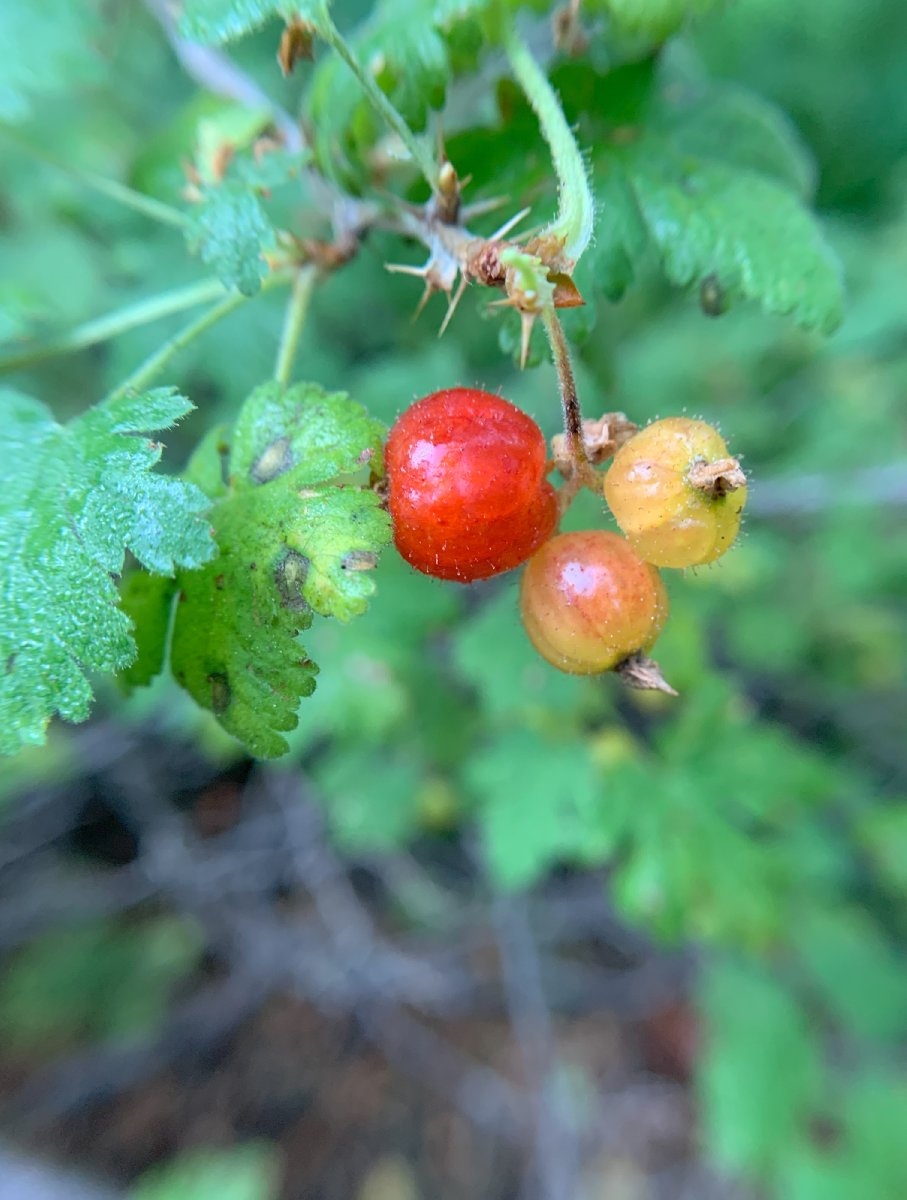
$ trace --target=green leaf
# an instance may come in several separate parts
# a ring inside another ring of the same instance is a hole
[[[347,620],[363,612],[375,586],[369,574],[389,536],[389,521],[375,492],[336,479],[354,473],[380,453],[380,427],[344,394],[328,395],[315,385],[299,384],[286,391],[272,382],[253,391],[237,421],[227,468],[230,492],[210,513],[221,557],[204,570],[181,575],[171,648],[172,673],[200,705],[213,711],[224,728],[260,757],[274,757],[287,751],[284,733],[296,727],[298,701],[314,691],[317,668],[297,641],[297,634],[310,626],[314,614]],[[207,459],[227,450],[221,435],[209,443],[196,474],[217,478]]]
[[[173,1161],[155,1167],[142,1176],[129,1193],[131,1200],[276,1200],[279,1193],[279,1165],[276,1149],[269,1145],[251,1143],[224,1149],[196,1150],[184,1153]]]
[[[191,409],[189,402],[168,388],[135,396],[122,396],[94,406],[65,426],[56,423],[47,407],[15,391],[0,391],[0,429],[5,475],[0,502],[0,595],[4,612],[0,632],[0,753],[12,753],[23,744],[43,742],[46,725],[55,712],[72,721],[85,719],[92,696],[87,677],[91,671],[118,671],[136,657],[127,616],[117,608],[117,590],[111,577],[121,573],[127,548],[150,571],[170,575],[179,566],[196,566],[210,559],[215,551],[206,521],[200,517],[208,501],[194,486],[149,473],[161,456],[161,446],[147,438],[145,431],[170,426]]]
[[[907,1193],[907,1160],[904,1153],[904,1131],[907,1126],[907,1087],[901,1077],[870,1070],[851,1087],[845,1102],[846,1117],[845,1132],[845,1171],[853,1181],[849,1196],[901,1197]]]
[[[781,1160],[796,1141],[803,1123],[821,1099],[819,1046],[806,1014],[798,1007],[791,995],[763,970],[753,965],[724,961],[711,965],[702,983],[703,1016],[706,1023],[705,1053],[699,1069],[698,1088],[702,1104],[702,1116],[709,1145],[722,1167],[758,1172]]]
[[[597,183],[596,194],[603,217],[599,222],[594,242],[580,263],[576,275],[576,281],[582,294],[587,295],[592,291],[586,280],[612,300],[619,300],[634,279],[636,267],[649,245],[649,232],[630,179],[616,160],[605,165],[603,176]]]
[[[365,850],[389,850],[405,846],[419,826],[420,810],[419,790],[423,775],[420,763],[400,757],[390,761],[384,751],[345,746],[317,764],[313,776],[321,792],[333,834],[340,848],[349,852]]]
[[[124,577],[120,586],[120,607],[132,623],[137,651],[135,661],[119,674],[120,682],[129,687],[147,686],[164,668],[173,597],[176,591],[176,581],[170,577],[153,575],[141,570],[134,570]]]
[[[746,171],[754,171],[783,185],[802,199],[810,199],[814,190],[816,173],[813,158],[789,119],[779,108],[745,89],[726,85],[711,84],[706,91],[691,103],[665,104],[658,125],[678,152],[703,158],[714,159]]]
[[[373,74],[377,83],[412,127],[420,130],[425,124],[430,107],[441,108],[449,72],[446,45],[435,24],[435,5],[429,0],[411,0],[405,5],[396,0],[382,0],[348,39],[358,61]],[[344,160],[348,141],[361,151],[385,133],[385,128],[364,99],[349,70],[336,54],[321,59],[315,70],[307,102],[309,120],[315,134],[315,150],[322,165],[328,169],[339,155]]]
[[[627,156],[626,168],[631,176],[640,210],[660,253],[667,278],[682,287],[714,278],[729,297],[757,300],[768,312],[793,316],[801,326],[832,333],[843,317],[843,288],[838,262],[814,220],[793,194],[771,180],[736,167],[683,156],[662,144],[640,145]]]
[[[325,0],[184,0],[179,27],[183,37],[206,44],[219,44],[242,37],[275,18],[288,19],[295,16],[317,22],[329,5]]]
[[[819,997],[837,1021],[861,1036],[894,1040],[907,1029],[907,978],[901,961],[866,913],[842,908],[817,908],[802,915],[795,925],[795,942],[807,973]]]
[[[802,203],[812,192],[814,174],[810,157],[787,119],[776,108],[740,89],[692,82],[679,77],[670,62],[647,88],[642,67],[627,68],[594,85],[575,84],[578,101],[603,105],[613,125],[596,125],[595,179],[600,211],[591,269],[607,296],[617,299],[640,267],[649,244],[654,247],[669,281],[682,287],[707,286],[720,296],[721,310],[736,299],[756,300],[769,312],[793,316],[802,327],[832,332],[842,318],[843,292],[840,268],[816,221]]]
[[[492,719],[543,711],[549,708],[556,711],[561,729],[573,718],[574,725],[587,692],[581,681],[557,671],[542,660],[530,643],[515,613],[517,600],[514,588],[507,588],[484,605],[472,619],[462,622],[453,640],[453,661],[462,679],[476,689],[484,712]]]
[[[478,820],[492,877],[505,889],[529,886],[560,862],[599,862],[610,845],[596,818],[602,801],[602,784],[585,743],[579,739],[563,742],[547,741],[520,728],[500,736],[466,763],[464,781],[478,803]]]
[[[384,427],[344,393],[328,393],[317,384],[301,383],[285,389],[278,382],[270,382],[255,390],[243,407],[235,427],[230,461],[231,483],[238,490],[266,483],[289,471],[302,471],[301,480],[307,485],[326,482],[340,475],[354,473],[367,466],[378,475],[382,472]]]
[[[860,843],[870,857],[882,883],[903,901],[907,899],[907,804],[902,801],[887,807],[869,809],[859,820],[857,832]]]
[[[722,0],[594,0],[588,7],[593,10],[605,8],[619,32],[632,35],[643,35],[657,42],[661,42],[677,31],[686,20],[702,16],[718,5]]]
[[[99,6],[91,0],[42,0],[41,5],[28,0],[3,0],[0,9],[0,120],[15,122],[25,120],[31,115],[33,98],[69,92],[72,87],[98,71],[97,52],[93,44],[102,26]]]
[[[272,248],[275,242],[275,234],[258,198],[248,187],[239,182],[225,182],[217,186],[203,188],[200,201],[189,210],[186,233],[188,249],[213,268],[226,287],[236,286],[243,295],[255,295],[268,268],[262,256],[265,250]]]

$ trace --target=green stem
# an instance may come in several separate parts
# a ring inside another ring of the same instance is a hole
[[[594,220],[594,202],[584,161],[563,112],[556,94],[528,48],[512,26],[508,25],[505,31],[505,47],[514,73],[536,114],[543,134],[549,146],[558,180],[559,214],[540,236],[553,236],[563,241],[565,256],[575,264],[588,246],[592,236]]]
[[[439,174],[439,165],[424,143],[418,139],[401,115],[372,77],[357,60],[352,49],[326,13],[318,22],[318,29],[323,40],[329,44],[352,71],[369,102],[390,129],[398,136],[423,175],[435,195],[440,195]]]
[[[130,391],[140,391],[146,388],[177,353],[225,317],[246,303],[250,298],[237,291],[229,294],[161,346],[109,394],[108,399],[123,395]],[[260,293],[265,292],[289,282],[292,276],[286,272],[278,272],[269,276],[263,281]]]
[[[60,337],[26,347],[14,353],[0,357],[0,374],[24,368],[52,357],[77,351],[110,339],[124,332],[217,298],[225,293],[224,285],[217,280],[205,280],[140,301],[72,328]]]
[[[21,138],[7,126],[0,126],[0,132],[21,150],[35,159],[67,175],[76,181],[117,202],[136,211],[157,222],[180,228],[185,227],[186,218],[179,210],[116,181],[65,163]]]
[[[305,323],[317,273],[316,268],[311,265],[305,265],[296,274],[287,306],[274,374],[276,380],[286,388],[290,383],[299,342]]]

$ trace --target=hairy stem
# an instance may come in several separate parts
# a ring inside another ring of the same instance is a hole
[[[558,180],[559,212],[555,220],[540,234],[541,238],[554,237],[563,242],[565,257],[574,263],[580,258],[591,240],[594,220],[594,203],[584,162],[555,92],[526,45],[510,25],[505,32],[505,46],[514,74],[527,97],[538,119],[543,134],[549,146]]]
[[[391,131],[398,136],[426,180],[435,196],[440,196],[440,171],[439,164],[424,142],[420,141],[368,71],[359,63],[352,49],[340,33],[329,16],[326,14],[317,21],[319,35],[340,57],[352,71],[369,102]]]
[[[34,146],[5,126],[0,126],[0,131],[6,139],[14,143],[19,149],[33,158],[67,175],[74,180],[115,201],[157,222],[180,228],[185,226],[186,218],[179,210],[116,181],[66,163]]]
[[[225,293],[224,285],[217,280],[207,280],[153,296],[76,326],[57,338],[31,345],[11,354],[0,357],[0,374],[24,368],[52,357],[74,352],[108,340],[122,333],[187,309],[216,299]]]
[[[274,373],[275,379],[286,388],[290,383],[299,342],[305,323],[317,273],[316,268],[311,265],[305,265],[296,274],[287,305]]]
[[[541,314],[544,327],[551,347],[562,406],[567,452],[572,466],[572,472],[563,489],[567,504],[581,487],[588,486],[598,491],[598,479],[589,461],[584,442],[582,413],[578,397],[569,350],[563,329],[552,305],[545,305]]]
[[[165,343],[142,363],[108,395],[108,399],[122,395],[130,391],[140,391],[147,387],[176,354],[217,323],[251,299],[238,291],[230,293]],[[289,283],[292,277],[289,272],[281,271],[268,276],[262,283],[261,293]]]

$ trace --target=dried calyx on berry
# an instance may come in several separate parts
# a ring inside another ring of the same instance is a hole
[[[655,422],[640,431],[618,450],[604,480],[604,494],[613,516],[633,547],[647,561],[659,567],[685,568],[713,562],[729,550],[737,538],[746,497],[746,477],[738,460],[729,456],[727,446],[718,431],[703,421],[686,418],[669,418]]]

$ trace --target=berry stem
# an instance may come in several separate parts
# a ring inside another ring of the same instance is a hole
[[[559,388],[564,424],[567,454],[572,467],[572,472],[561,491],[562,511],[584,485],[598,491],[598,481],[586,451],[583,432],[583,417],[576,389],[576,385],[569,350],[562,326],[552,305],[545,305],[541,313],[542,321],[550,344]]]
[[[228,294],[146,358],[131,374],[109,393],[107,399],[112,399],[130,392],[137,392],[145,389],[178,352],[224,318],[247,302],[251,298],[237,291]],[[292,277],[288,271],[280,271],[272,274],[264,279],[259,294],[288,283]]]
[[[398,136],[429,185],[434,196],[442,198],[439,164],[425,143],[416,136],[400,113],[356,57],[352,49],[326,11],[316,19],[316,28],[322,38],[339,56],[354,74],[366,98],[391,131]]]
[[[584,161],[557,97],[546,76],[513,26],[508,24],[504,31],[504,43],[514,74],[532,106],[549,147],[558,181],[559,212],[556,218],[541,233],[540,240],[554,238],[562,244],[565,256],[573,266],[585,251],[592,237],[594,218],[594,202]]]
[[[287,304],[274,373],[275,379],[285,387],[289,385],[301,335],[303,331],[318,270],[312,265],[308,263],[298,270],[293,281],[292,289]]]

